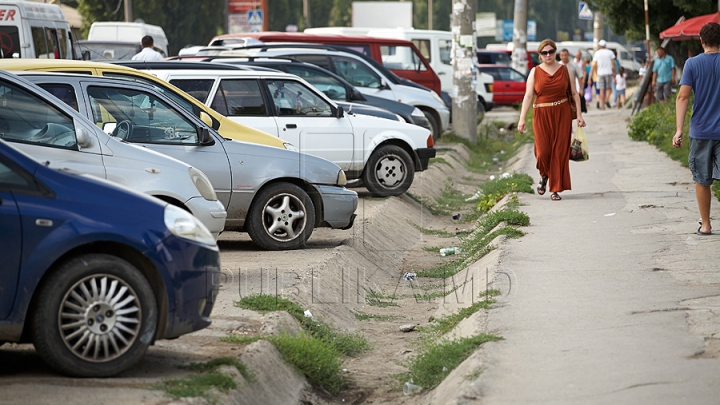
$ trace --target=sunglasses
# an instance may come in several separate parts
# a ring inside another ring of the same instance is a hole
[[[551,55],[555,53],[557,51],[553,49],[546,51],[540,51],[539,53],[544,56]]]

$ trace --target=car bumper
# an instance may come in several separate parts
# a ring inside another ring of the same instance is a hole
[[[436,149],[432,148],[419,148],[414,150],[418,157],[420,163],[419,168],[416,168],[416,171],[423,171],[427,169],[429,164],[430,159],[436,156]]]
[[[215,246],[202,245],[175,236],[171,236],[158,243],[157,250],[165,253],[157,256],[159,261],[157,265],[163,276],[167,292],[167,307],[165,327],[158,336],[165,339],[173,338],[202,329],[210,325],[210,315],[214,305],[220,281],[219,274],[221,270],[219,249]]]
[[[354,191],[345,189],[344,187],[319,185],[315,185],[319,195],[322,200],[323,216],[320,226],[330,227],[336,229],[349,229],[353,224],[358,203],[358,194]]]
[[[185,203],[189,208],[192,214],[196,216],[210,231],[216,240],[224,228],[227,215],[225,208],[220,201],[210,201],[200,197],[193,197]]]
[[[441,126],[443,131],[447,130],[449,126],[450,120],[450,110],[446,108],[444,109],[437,110],[439,114]]]

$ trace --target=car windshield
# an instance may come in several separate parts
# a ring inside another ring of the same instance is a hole
[[[124,44],[102,43],[78,43],[78,47],[81,52],[88,51],[90,55],[90,60],[130,60],[133,56],[139,52],[139,46],[135,44]]]

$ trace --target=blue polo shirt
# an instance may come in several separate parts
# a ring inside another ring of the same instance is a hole
[[[672,78],[672,70],[675,66],[674,60],[671,56],[666,54],[664,59],[657,58],[654,62],[653,68],[653,72],[657,72],[657,83],[663,83],[670,82]]]
[[[720,140],[720,53],[708,54],[703,53],[687,60],[683,72],[680,85],[690,86],[694,93],[694,100],[689,132],[690,138],[709,140]]]

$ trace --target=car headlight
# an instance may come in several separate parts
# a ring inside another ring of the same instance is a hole
[[[204,173],[194,167],[190,167],[189,170],[190,177],[203,198],[210,201],[216,201],[217,197],[216,193],[209,180]]]
[[[299,152],[299,151],[293,144],[286,142],[282,145],[284,145],[285,149],[297,152]]]
[[[437,101],[444,106],[445,105],[444,101],[436,92],[432,91],[431,91],[433,98]]]
[[[417,107],[412,111],[411,116],[421,117],[423,117],[425,116],[423,112],[418,108]],[[435,94],[434,91],[433,94]]]
[[[176,206],[168,204],[165,209],[164,216],[164,221],[166,226],[170,232],[179,237],[197,242],[202,244],[214,246],[216,242],[213,236],[206,226],[202,223],[190,213]]]
[[[345,172],[341,169],[338,174],[337,179],[337,185],[340,186],[344,186],[347,184],[347,180]]]
[[[397,121],[404,123],[408,122],[403,118],[403,117],[398,114],[394,114],[396,117]]]

